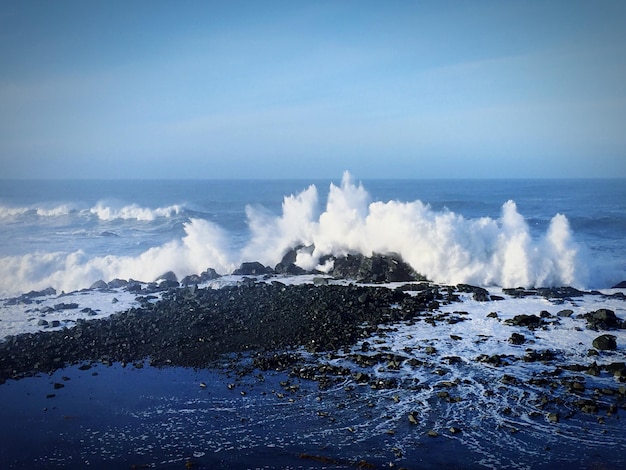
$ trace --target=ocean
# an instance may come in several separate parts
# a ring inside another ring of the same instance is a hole
[[[288,249],[300,245],[315,245],[314,253],[297,261],[302,267],[313,269],[324,254],[396,252],[427,278],[440,283],[465,283],[500,287],[569,285],[580,288],[608,288],[626,279],[626,181],[616,180],[370,180],[361,182],[347,174],[339,181],[275,180],[225,181],[198,180],[176,181],[127,180],[115,181],[0,181],[0,298],[51,287],[66,292],[84,288],[99,280],[134,279],[148,282],[171,270],[180,278],[212,268],[221,274],[229,274],[244,261],[258,261],[273,268]]]
[[[222,368],[208,370],[101,363],[80,364],[0,384],[0,461],[5,468],[466,468],[486,469],[625,468],[626,328],[611,328],[617,348],[592,352],[600,332],[587,321],[590,312],[611,310],[620,322],[626,319],[625,288],[612,288],[626,278],[626,180],[360,180],[346,173],[336,180],[40,181],[0,181],[0,342],[17,335],[56,330],[70,332],[79,319],[102,318],[140,305],[137,295],[123,289],[88,289],[98,280],[128,279],[153,282],[172,270],[178,279],[213,268],[224,277],[208,282],[209,289],[236,284],[242,277],[229,275],[244,261],[258,261],[273,268],[291,247],[310,246],[298,253],[298,266],[325,271],[324,254],[396,252],[417,271],[439,285],[470,284],[486,288],[494,300],[477,299],[470,291],[456,291],[460,302],[444,303],[414,319],[379,328],[352,347],[326,354],[297,351],[316,370],[349,370],[324,388],[289,371],[255,371],[247,355],[227,359]],[[587,292],[583,295],[546,299],[531,288],[568,285]],[[279,276],[258,282],[313,282],[313,276]],[[520,324],[520,314],[536,319],[536,325]],[[508,289],[520,287],[530,292],[520,297]],[[376,364],[365,366],[363,356]]]

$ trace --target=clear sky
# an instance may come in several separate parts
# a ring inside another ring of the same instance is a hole
[[[435,1],[167,1],[53,1],[5,0],[0,3],[0,178],[219,178],[242,177],[337,178],[347,169],[358,178],[387,177],[419,178],[482,177],[626,177],[626,1]]]

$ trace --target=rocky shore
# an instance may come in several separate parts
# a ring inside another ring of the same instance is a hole
[[[623,427],[619,419],[626,409],[626,321],[605,305],[611,302],[623,311],[624,293],[583,292],[569,287],[538,289],[502,289],[495,295],[484,288],[465,284],[446,286],[428,282],[393,257],[347,257],[336,265],[335,280],[330,276],[311,277],[308,283],[288,283],[291,267],[287,260],[282,274],[256,263],[245,263],[236,274],[238,282],[220,288],[202,287],[202,283],[218,276],[210,270],[180,282],[169,274],[153,284],[119,281],[94,285],[92,289],[123,289],[136,295],[137,306],[104,318],[79,319],[70,327],[56,326],[45,331],[10,336],[0,343],[0,381],[50,373],[71,365],[86,371],[98,364],[119,364],[139,369],[147,365],[233,371],[238,376],[279,372],[288,376],[276,398],[297,397],[302,380],[316,385],[320,391],[340,387],[348,400],[355,392],[364,395],[368,407],[384,401],[387,411],[380,416],[392,427],[423,427],[423,435],[431,438],[484,432],[473,421],[477,412],[489,414],[512,434],[525,427],[532,439],[543,439],[535,434],[543,425],[558,426],[573,439],[581,439],[563,423],[576,421],[576,429],[595,423],[623,436]],[[582,311],[578,304],[597,302],[604,307]],[[36,303],[36,292],[14,301]],[[59,309],[81,307],[67,302],[58,302]],[[619,455],[610,455],[608,462],[623,462]],[[327,410],[317,412],[322,419],[333,416]],[[541,309],[529,312],[527,305],[543,305]],[[394,454],[402,456],[401,445],[396,443]],[[507,302],[513,302],[506,312],[499,307]]]

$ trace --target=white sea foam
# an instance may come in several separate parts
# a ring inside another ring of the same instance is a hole
[[[0,295],[15,295],[29,290],[50,287],[67,291],[83,288],[100,279],[127,278],[151,281],[166,271],[173,271],[180,277],[213,268],[222,274],[231,273],[242,261],[258,261],[274,267],[290,248],[300,245],[315,247],[298,253],[296,264],[304,268],[327,270],[329,265],[319,265],[323,255],[397,253],[417,271],[435,282],[452,284],[463,283],[501,287],[567,285],[578,287],[607,287],[600,278],[594,278],[595,285],[588,286],[591,271],[583,249],[575,240],[566,217],[560,214],[554,216],[545,234],[533,238],[527,223],[513,201],[504,202],[500,218],[469,219],[449,210],[436,211],[421,201],[372,201],[366,190],[346,173],[340,186],[331,184],[326,205],[322,209],[316,186],[311,186],[298,194],[284,197],[281,215],[270,214],[262,208],[250,206],[246,208],[250,235],[242,248],[235,246],[235,237],[210,221],[193,217],[183,224],[185,236],[146,250],[137,256],[89,256],[83,251],[45,253],[41,252],[0,258]],[[115,209],[111,205],[99,204],[89,210],[103,220],[122,219],[152,220],[156,217],[169,217],[183,210],[177,205],[154,209],[131,205]]]
[[[127,205],[120,208],[116,208],[101,202],[90,209],[90,213],[94,214],[101,220],[108,221],[118,219],[128,220],[133,219],[141,221],[152,221],[160,217],[169,217],[181,213],[182,206],[178,205],[174,205],[152,209],[140,206],[136,204]]]
[[[183,206],[178,204],[162,207],[158,207],[153,209],[134,204],[117,207],[113,204],[109,204],[104,202],[99,202],[88,210],[79,208],[71,204],[62,204],[54,206],[42,206],[36,205],[29,207],[20,207],[0,206],[0,219],[35,214],[40,217],[57,217],[75,213],[81,216],[95,215],[100,220],[105,221],[109,221],[118,219],[127,220],[152,221],[158,218],[168,218],[183,212]]]

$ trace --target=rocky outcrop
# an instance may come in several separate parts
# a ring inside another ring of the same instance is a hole
[[[400,256],[393,254],[388,255],[378,254],[368,257],[358,254],[348,254],[347,256],[339,257],[334,260],[334,266],[331,273],[335,278],[348,279],[353,279],[358,282],[376,283],[395,282],[404,282],[420,280],[425,280],[425,278],[419,274],[409,265],[402,260]]]
[[[594,339],[592,344],[595,349],[602,350],[613,350],[617,349],[616,336],[608,334],[604,334]]]
[[[245,262],[240,265],[241,266],[232,273],[235,275],[245,275],[252,276],[270,274],[274,271],[269,267],[265,266],[259,262]]]
[[[612,310],[606,309],[599,309],[599,310],[587,313],[583,316],[587,321],[587,328],[595,330],[605,330],[618,329],[623,327],[623,322],[615,314]]]

